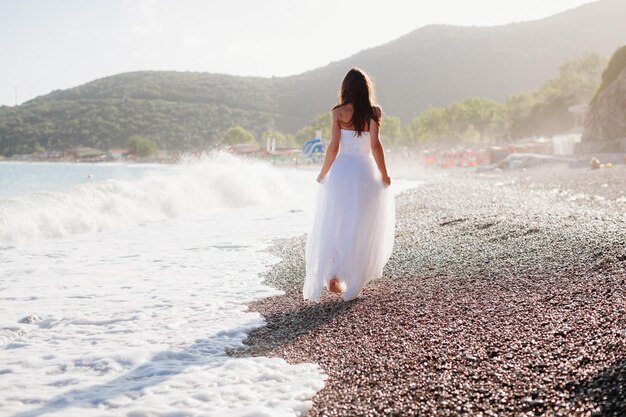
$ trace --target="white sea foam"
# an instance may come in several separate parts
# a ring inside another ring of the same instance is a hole
[[[64,237],[81,233],[114,230],[130,225],[163,220],[170,218],[202,216],[226,208],[235,208],[258,204],[266,204],[290,191],[282,174],[266,163],[248,161],[219,152],[203,158],[151,173],[138,181],[109,180],[78,185],[64,191],[42,192],[24,197],[0,199],[0,242],[10,243],[33,239]]]
[[[276,260],[230,222],[175,220],[117,232],[26,244],[0,253],[0,340],[0,416],[167,416],[171,415],[208,416],[296,416],[310,408],[311,398],[323,385],[323,375],[316,364],[290,365],[278,358],[230,358],[225,350],[240,348],[247,333],[265,323],[258,314],[246,311],[245,302],[281,293],[261,284],[259,274]],[[229,242],[239,243],[237,250],[218,250],[215,236],[227,231]],[[20,319],[29,314],[37,314],[42,319],[31,324],[19,324]],[[260,235],[272,232],[266,229]]]
[[[0,416],[208,416],[296,416],[307,410],[316,391],[323,386],[324,376],[316,364],[291,365],[279,358],[230,358],[225,350],[239,348],[249,332],[265,323],[259,314],[247,311],[245,303],[281,293],[261,284],[260,274],[278,259],[263,251],[270,239],[304,233],[315,183],[312,172],[273,169],[271,165],[215,154],[202,160],[156,170],[136,181],[103,181],[76,186],[66,190],[2,200],[2,240],[18,243],[0,246]],[[19,323],[31,315],[38,318],[30,323]]]

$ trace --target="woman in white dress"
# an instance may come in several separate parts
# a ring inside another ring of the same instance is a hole
[[[365,72],[354,67],[347,73],[342,82],[337,104],[332,110],[331,141],[327,148],[325,159],[317,180],[320,184],[317,196],[313,226],[308,236],[306,248],[306,275],[303,291],[304,299],[318,301],[324,288],[343,297],[346,301],[356,298],[368,281],[381,277],[383,268],[391,255],[394,237],[395,219],[395,207],[393,194],[389,187],[391,183],[387,170],[379,132],[383,110],[376,104],[373,84]]]

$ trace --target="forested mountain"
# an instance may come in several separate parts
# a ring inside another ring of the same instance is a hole
[[[609,56],[626,41],[626,0],[601,0],[541,20],[491,27],[460,27],[436,25],[418,29],[394,41],[359,53],[344,60],[294,76],[278,78],[240,77],[219,74],[178,72],[140,72],[121,74],[97,80],[75,88],[53,92],[16,107],[0,107],[0,154],[27,152],[39,145],[47,149],[62,149],[77,145],[84,145],[104,148],[124,146],[129,137],[137,134],[150,137],[161,147],[172,149],[203,149],[216,142],[229,127],[239,125],[258,134],[271,128],[291,133],[310,123],[316,115],[327,112],[333,103],[340,79],[351,66],[359,66],[371,73],[379,87],[379,100],[388,114],[399,116],[405,124],[430,106],[444,106],[469,97],[480,96],[500,101],[511,95],[536,89],[546,80],[555,76],[562,64],[589,51]]]
[[[97,80],[75,88],[59,91],[35,99],[16,107],[0,107],[0,153],[29,153],[35,146],[47,149],[61,149],[82,145],[105,149],[113,147],[124,147],[129,137],[136,135],[148,136],[162,148],[176,150],[207,149],[231,126],[240,125],[259,132],[272,126],[272,122],[277,116],[271,92],[271,80],[260,78],[248,78],[202,73],[162,72],[137,72],[122,74]]]
[[[355,65],[365,68],[374,75],[380,87],[379,98],[388,113],[396,115],[406,122],[429,106],[442,106],[470,97],[479,96],[501,101],[512,95],[535,90],[545,81],[556,76],[561,65],[591,51],[609,58],[615,50],[626,42],[626,0],[601,0],[541,20],[490,27],[431,26],[419,29],[387,44],[360,53],[348,59],[297,77],[308,77],[308,86],[318,86],[339,78],[348,66]],[[302,88],[304,95],[320,100],[316,109],[322,110],[328,107],[320,93],[330,94],[336,90],[334,83],[325,90],[318,88]]]

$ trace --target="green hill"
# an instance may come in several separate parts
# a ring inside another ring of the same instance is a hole
[[[626,0],[600,0],[541,20],[491,27],[428,26],[417,30],[387,44],[361,52],[349,58],[316,70],[289,78],[294,84],[290,97],[295,100],[299,97],[306,98],[301,105],[311,109],[312,114],[327,110],[329,98],[334,97],[339,80],[350,66],[360,66],[372,74],[379,85],[379,99],[387,113],[399,116],[405,123],[430,106],[444,106],[471,97],[479,96],[501,101],[512,95],[536,90],[547,80],[557,76],[560,66],[586,53],[596,53],[607,57],[626,42],[626,30],[623,22],[626,15]]]
[[[379,99],[388,114],[399,116],[405,124],[430,106],[445,106],[468,97],[481,96],[500,101],[511,95],[536,89],[546,80],[555,76],[560,65],[587,52],[595,52],[607,56],[624,43],[625,32],[622,18],[626,15],[626,2],[619,0],[601,0],[545,19],[486,28],[474,27],[430,26],[419,29],[389,43],[363,51],[344,60],[299,75],[278,78],[240,77],[218,74],[179,72],[134,72],[103,78],[72,89],[52,92],[16,107],[0,106],[0,154],[28,153],[40,145],[47,149],[63,149],[78,145],[102,148],[123,147],[130,135],[148,136],[165,149],[205,149],[217,141],[229,127],[239,125],[258,134],[270,128],[292,133],[308,124],[319,114],[328,111],[333,104],[339,82],[350,66],[360,66],[372,74],[379,86]]]
[[[28,152],[35,143],[47,149],[61,149],[79,145],[83,145],[106,149],[113,147],[124,147],[128,138],[133,135],[143,135],[151,138],[163,149],[202,149],[208,147],[230,127],[238,124],[258,132],[270,127],[277,114],[271,99],[271,80],[260,78],[242,78],[224,75],[170,72],[137,72],[118,75],[97,80],[78,87],[62,91],[56,91],[18,106],[0,108],[0,152],[9,153]]]

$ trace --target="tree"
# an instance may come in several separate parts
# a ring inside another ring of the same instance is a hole
[[[240,126],[235,126],[227,130],[223,138],[222,143],[231,145],[240,144],[255,144],[257,143],[252,133]]]
[[[448,110],[449,114],[448,116],[453,126],[454,137],[461,142],[476,142],[487,141],[502,134],[505,126],[505,106],[492,100],[481,97],[475,97],[453,104]]]
[[[399,118],[394,116],[388,116],[384,115],[381,121],[381,137],[386,145],[400,145],[403,139],[403,134],[401,126],[401,122]]]
[[[274,138],[276,141],[276,147],[297,147],[298,145],[293,135],[286,135],[279,131],[273,129],[269,129],[262,134],[263,144],[266,144],[268,138]]]
[[[574,118],[569,111],[569,107],[589,101],[598,89],[601,71],[606,61],[597,54],[585,54],[578,58],[568,62],[560,67],[559,76],[545,82],[538,91],[511,97],[507,100],[506,108],[508,132],[511,137],[516,138],[544,135],[551,135],[570,131],[574,124]]]
[[[447,136],[448,127],[448,123],[446,119],[446,109],[438,107],[431,107],[417,116],[411,121],[408,131],[411,142],[415,143],[424,144],[433,142]]]
[[[45,152],[45,148],[39,143],[37,142],[33,145],[32,150],[35,153],[40,153]]]
[[[547,101],[557,96],[571,96],[573,101],[584,102],[588,102],[597,90],[602,71],[606,65],[606,60],[597,54],[585,54],[578,58],[570,61],[564,64],[560,67],[559,76],[544,83],[538,93],[543,98]]]
[[[127,147],[130,154],[136,155],[142,157],[147,157],[155,153],[157,149],[157,145],[153,141],[146,137],[138,135],[133,135],[135,136],[130,137],[127,143]]]
[[[325,114],[318,115],[309,126],[307,126],[299,130],[295,135],[295,139],[300,145],[311,139],[315,138],[316,131],[320,130],[322,133],[322,139],[328,142],[330,140],[331,118],[331,113],[323,113]]]
[[[481,97],[476,97],[457,102],[447,107],[427,109],[412,120],[407,130],[407,136],[410,141],[416,143],[442,142],[459,143],[468,143],[483,142],[503,136],[516,137],[525,137],[535,135],[549,135],[568,131],[573,127],[574,121],[568,107],[588,101],[597,89],[600,73],[605,62],[603,58],[596,54],[586,54],[561,66],[559,76],[544,83],[538,91],[512,96],[503,104]],[[626,63],[626,50],[623,58]]]
[[[475,97],[463,101],[457,102],[448,107],[443,108],[433,107],[418,115],[411,123],[409,130],[409,135],[413,142],[424,143],[436,142],[467,143],[484,142],[502,134],[505,126],[505,107],[497,102],[481,97]]]

